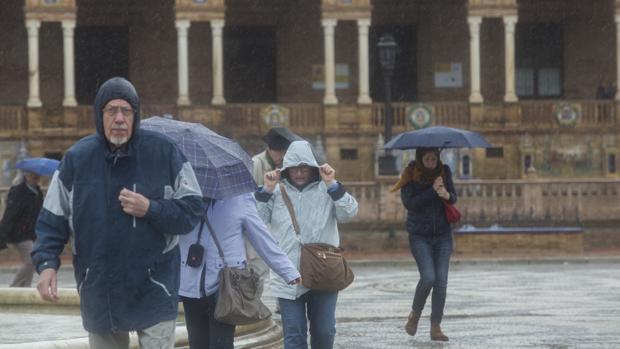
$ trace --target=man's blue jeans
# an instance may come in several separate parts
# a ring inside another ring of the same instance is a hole
[[[338,293],[336,292],[327,292],[311,290],[295,300],[277,298],[280,305],[282,323],[284,338],[284,349],[308,349],[307,334],[308,330],[307,325],[309,320],[310,327],[311,348],[316,349],[329,349],[333,348],[336,331],[335,311]]]
[[[432,304],[431,323],[440,323],[442,319],[445,304],[450,256],[453,250],[453,242],[451,233],[446,233],[436,237],[426,237],[418,235],[409,234],[410,246],[412,254],[416,262],[420,275],[420,279],[417,285],[413,302],[412,309],[416,314],[421,314],[431,289],[433,290],[432,297]]]

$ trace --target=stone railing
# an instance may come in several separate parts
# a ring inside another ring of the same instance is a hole
[[[620,179],[574,179],[560,180],[540,179],[538,180],[455,180],[458,199],[457,206],[463,215],[460,224],[502,223],[526,224],[530,222],[557,223],[601,222],[620,218]],[[355,220],[356,222],[391,223],[403,224],[407,213],[402,205],[399,192],[393,192],[389,190],[396,181],[396,177],[381,177],[375,182],[356,182],[346,183],[347,188],[359,201],[359,213]]]
[[[607,221],[620,218],[620,179],[537,179],[535,180],[454,180],[458,198],[457,207],[463,215],[461,223],[542,222],[569,222]],[[346,189],[358,200],[360,210],[354,221],[390,224],[397,222],[405,222],[406,212],[401,202],[399,192],[390,192],[390,189],[396,181],[397,177],[379,177],[377,181],[355,182],[345,182]],[[3,186],[0,190],[0,213],[4,210],[8,188]]]
[[[90,130],[94,131],[95,127],[94,121],[93,110],[92,106],[79,106],[76,108],[77,114],[77,125],[78,129],[83,130]]]
[[[27,127],[26,108],[22,106],[0,106],[0,134],[5,135],[12,135],[10,134],[20,135],[26,131]]]
[[[176,105],[155,105],[151,104],[149,105],[145,105],[141,106],[141,119],[145,119],[152,116],[163,116],[168,114],[178,118],[178,109]]]
[[[229,104],[221,107],[223,114],[223,123],[238,128],[242,126],[244,133],[262,134],[272,126],[263,120],[263,112],[272,104]],[[324,114],[322,105],[318,104],[300,103],[292,104],[276,104],[289,112],[282,121],[283,125],[289,127],[295,131],[306,134],[318,133],[322,132],[324,125]]]
[[[180,107],[173,105],[163,105],[155,104],[142,106],[142,114],[144,118],[155,115],[163,116],[168,113],[178,119],[204,123],[208,126],[220,131],[228,131],[230,136],[262,135],[272,125],[281,124],[303,135],[313,135],[332,132],[343,132],[381,133],[384,127],[385,117],[385,104],[324,106],[319,103],[292,103],[278,104],[286,115],[280,120],[266,121],[264,113],[270,103],[242,103],[217,106],[212,105]],[[507,129],[514,130],[555,130],[561,127],[556,119],[554,107],[560,102],[571,102],[580,113],[572,128],[583,129],[618,128],[620,124],[616,102],[611,100],[538,100],[536,101],[521,101],[515,104],[491,103],[472,105],[464,101],[455,101],[420,103],[430,108],[432,115],[430,125],[440,125],[484,131],[500,132]],[[92,106],[82,105],[74,108],[38,109],[30,109],[20,106],[0,106],[0,134],[8,137],[27,136],[29,129],[62,129],[67,136],[73,133],[78,137],[93,131]],[[393,134],[413,129],[407,120],[407,110],[414,102],[400,102],[392,104],[393,116]]]
[[[580,115],[576,122],[576,127],[609,127],[617,124],[616,109],[615,101],[609,100],[578,100],[580,101],[569,101],[579,107]],[[539,129],[554,128],[559,128],[559,124],[555,118],[554,109],[557,104],[563,101],[555,100],[546,100],[542,101],[525,101],[519,102],[521,119],[521,125],[525,128],[535,128]]]
[[[423,103],[431,108],[433,112],[433,117],[431,121],[433,125],[449,125],[455,127],[466,127],[470,125],[469,114],[469,104],[466,102],[435,102],[431,103]],[[392,104],[393,117],[393,127],[398,130],[412,129],[407,120],[407,110],[413,103],[398,102]],[[378,131],[384,127],[385,117],[385,106],[381,103],[374,103],[372,106],[371,121],[373,127]]]

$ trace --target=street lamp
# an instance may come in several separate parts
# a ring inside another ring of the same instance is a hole
[[[393,77],[398,46],[391,34],[384,34],[381,37],[377,46],[379,53],[379,60],[381,67],[384,80],[384,92],[385,96],[384,103],[385,116],[384,129],[384,144],[391,140],[392,136],[392,128],[393,116],[391,102],[392,102],[391,87],[392,77]],[[390,150],[386,150],[385,154],[379,157],[379,175],[391,175],[398,174],[396,167],[396,160]]]

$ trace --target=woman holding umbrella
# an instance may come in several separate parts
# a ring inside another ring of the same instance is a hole
[[[446,296],[449,262],[453,247],[453,243],[450,224],[447,220],[442,199],[452,204],[456,202],[456,195],[450,169],[447,165],[443,165],[439,158],[440,152],[438,148],[416,148],[416,160],[411,162],[404,171],[392,191],[400,189],[402,202],[407,210],[407,230],[409,234],[410,249],[419,270],[420,279],[417,285],[411,311],[405,326],[406,332],[412,336],[416,334],[419,320],[427,298],[432,288],[432,306],[430,335],[432,340],[448,341],[448,337],[443,334],[440,325],[442,319]]]
[[[30,254],[35,236],[35,225],[37,218],[42,206],[43,196],[39,186],[40,175],[34,172],[22,171],[16,176],[9,191],[5,210],[0,225],[0,249],[5,248],[7,242],[13,244],[19,253],[22,262],[21,266],[16,273],[10,287],[30,287],[33,278],[34,268]]]

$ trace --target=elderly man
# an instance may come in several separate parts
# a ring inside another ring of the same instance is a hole
[[[175,320],[178,314],[178,297],[180,260],[177,235],[188,233],[199,221],[203,207],[200,189],[190,164],[171,140],[157,133],[139,129],[140,105],[136,90],[130,82],[122,78],[111,78],[100,87],[94,103],[94,111],[97,134],[83,138],[68,150],[50,184],[36,228],[37,239],[32,254],[33,260],[40,277],[37,288],[42,298],[52,302],[58,301],[57,288],[57,270],[60,265],[59,256],[66,242],[71,238],[74,268],[84,328],[89,332],[90,349],[129,348],[129,331],[137,331],[141,348],[173,348],[174,342]]]

